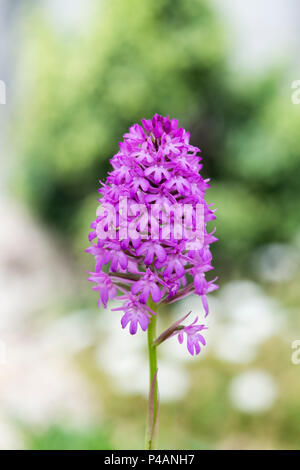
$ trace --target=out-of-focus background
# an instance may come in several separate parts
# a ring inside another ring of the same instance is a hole
[[[292,102],[292,83],[300,77],[300,3],[296,0],[259,0],[244,2],[237,0],[127,0],[0,0],[0,78],[6,85],[6,104],[0,104],[0,447],[4,449],[114,449],[143,447],[148,379],[144,332],[133,337],[120,328],[120,313],[96,309],[97,297],[86,280],[93,259],[83,252],[88,245],[87,234],[97,206],[97,187],[109,168],[108,160],[117,150],[120,139],[130,125],[156,113],[179,118],[180,124],[191,131],[191,142],[202,149],[205,176],[213,180],[208,196],[218,209],[217,232],[220,241],[212,247],[221,289],[209,297],[210,306],[208,347],[195,359],[173,339],[161,347],[159,377],[161,398],[159,448],[200,449],[298,449],[300,442],[300,358],[291,343],[300,339],[300,219],[300,106]],[[202,313],[197,296],[175,306],[160,319],[160,327],[190,310]]]

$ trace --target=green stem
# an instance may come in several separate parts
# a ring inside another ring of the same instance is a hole
[[[150,321],[147,329],[148,339],[149,373],[150,371],[149,384],[149,411],[152,405],[153,407],[153,414],[149,412],[148,426],[147,433],[146,449],[150,450],[154,449],[154,439],[155,431],[157,427],[158,409],[158,389],[157,376],[155,377],[157,373],[157,353],[156,346],[152,344],[156,338],[156,321],[157,323],[156,315],[153,315]],[[152,310],[155,305],[151,300],[148,305]],[[154,387],[153,394],[151,394],[151,388]],[[151,405],[150,400],[154,401]]]

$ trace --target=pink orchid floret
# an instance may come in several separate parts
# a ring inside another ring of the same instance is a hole
[[[150,293],[152,298],[153,302],[158,303],[162,297],[162,293],[161,289],[158,284],[156,276],[152,273],[150,269],[147,269],[145,274],[143,278],[133,284],[130,291],[134,294],[140,293],[139,297],[139,301],[145,304],[147,303]]]
[[[112,311],[117,311],[121,310],[125,313],[121,319],[121,324],[123,329],[127,326],[128,322],[130,324],[129,329],[131,335],[136,334],[137,330],[139,324],[142,330],[146,331],[150,320],[151,314],[155,314],[150,308],[145,305],[141,305],[138,298],[132,294],[128,294],[121,297],[124,302],[123,306],[119,308],[112,309]]]

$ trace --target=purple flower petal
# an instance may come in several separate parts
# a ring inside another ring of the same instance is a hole
[[[200,353],[201,349],[200,342],[204,347],[206,344],[205,338],[198,332],[207,328],[202,324],[197,324],[198,318],[197,316],[194,321],[190,325],[186,326],[181,330],[177,334],[179,343],[181,344],[183,343],[184,335],[185,334],[187,338],[187,349],[191,355],[197,354],[196,355]]]
[[[109,300],[115,298],[118,290],[123,294],[119,297],[124,299],[122,323],[124,329],[128,324],[130,333],[134,335],[139,327],[143,330],[147,329],[150,316],[155,313],[146,305],[150,298],[156,303],[171,303],[195,293],[200,296],[206,316],[208,312],[207,295],[219,287],[215,283],[216,279],[206,280],[207,272],[213,269],[210,245],[217,241],[213,230],[210,234],[206,228],[208,222],[216,218],[214,209],[205,201],[205,194],[210,182],[201,176],[202,163],[198,148],[190,144],[190,134],[180,127],[177,120],[155,114],[151,119],[142,119],[141,124],[133,124],[124,135],[123,141],[119,143],[119,150],[110,160],[112,168],[104,182],[100,182],[97,216],[92,223],[89,238],[91,246],[86,250],[95,257],[95,272],[90,274],[90,280],[95,283],[94,289],[99,293],[98,305],[106,307]],[[178,340],[182,343],[186,335],[188,351],[193,355],[198,354],[205,343],[205,338],[198,333],[205,327],[195,321],[178,333]],[[109,274],[102,272],[104,265]],[[197,219],[197,214],[201,214],[201,221]]]

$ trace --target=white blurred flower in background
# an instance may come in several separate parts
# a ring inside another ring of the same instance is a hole
[[[93,421],[95,402],[97,407],[99,400],[94,399],[89,386],[73,361],[74,354],[90,345],[95,339],[92,322],[88,321],[85,312],[78,312],[65,317],[47,316],[47,312],[52,311],[51,305],[55,305],[76,291],[77,281],[72,264],[62,248],[28,213],[28,211],[16,203],[2,199],[0,206],[0,216],[3,226],[0,233],[0,341],[5,347],[5,360],[0,366],[1,379],[0,396],[2,407],[0,427],[0,448],[20,448],[24,445],[17,436],[17,427],[16,422],[20,421],[27,425],[43,425],[54,420],[80,426]]]
[[[81,320],[78,322],[78,313],[65,318],[54,321],[50,327],[36,328],[31,323],[30,328],[25,328],[18,332],[10,335],[7,356],[7,364],[1,368],[1,381],[0,398],[3,408],[7,414],[28,424],[40,425],[54,421],[61,422],[67,419],[68,425],[81,427],[85,424],[93,422],[94,411],[102,406],[100,401],[93,396],[92,391],[73,361],[73,354],[90,344],[85,335],[83,343],[79,338],[82,330]],[[53,334],[59,331],[59,336]],[[91,335],[90,340],[94,340]]]
[[[232,406],[240,411],[247,413],[258,413],[266,411],[272,407],[277,397],[277,386],[272,376],[263,370],[253,369],[236,376],[232,381],[229,388],[229,395]]]

